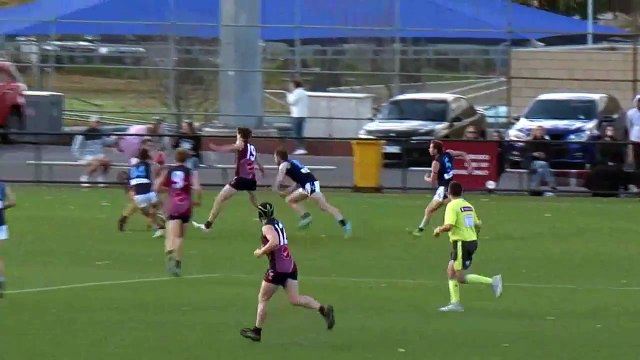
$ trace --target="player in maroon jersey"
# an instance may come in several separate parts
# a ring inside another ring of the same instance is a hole
[[[299,294],[297,267],[295,262],[289,251],[287,236],[284,226],[274,216],[274,206],[266,201],[258,206],[258,216],[263,225],[261,233],[261,247],[254,251],[254,255],[258,258],[267,255],[269,262],[269,268],[266,273],[260,289],[256,322],[254,328],[245,328],[240,331],[241,336],[257,342],[261,341],[262,328],[267,316],[267,305],[280,286],[284,288],[291,304],[318,311],[324,319],[327,325],[327,329],[331,330],[335,324],[334,310],[332,305],[322,305],[311,297]]]
[[[166,230],[165,251],[167,258],[167,268],[170,273],[175,276],[180,276],[182,267],[184,237],[191,217],[193,206],[199,206],[202,199],[202,192],[197,174],[184,164],[189,157],[189,153],[183,149],[178,149],[175,155],[176,165],[169,168],[163,174],[156,182],[155,187],[157,192],[168,191],[168,200],[166,204]],[[196,201],[192,200],[192,190],[196,192]]]
[[[204,224],[193,222],[193,226],[207,232],[220,214],[223,204],[239,191],[246,191],[249,195],[249,200],[254,207],[257,207],[257,201],[255,193],[257,187],[256,174],[256,165],[262,176],[264,176],[264,167],[257,159],[257,150],[249,141],[252,135],[251,129],[247,128],[237,128],[237,142],[233,144],[219,146],[214,144],[209,147],[214,151],[236,151],[236,165],[235,176],[232,181],[223,188],[216,198],[207,220]]]

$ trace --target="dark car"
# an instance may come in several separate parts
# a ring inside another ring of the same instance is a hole
[[[385,161],[401,161],[406,160],[408,164],[420,163],[429,163],[430,159],[427,149],[428,142],[433,139],[462,139],[466,126],[473,125],[479,131],[481,138],[486,138],[486,119],[484,113],[476,109],[466,97],[452,94],[428,93],[418,93],[398,96],[392,99],[382,107],[377,117],[372,122],[365,125],[359,133],[359,138],[372,139],[382,139],[386,141],[383,151]]]
[[[507,137],[510,142],[508,156],[512,166],[517,167],[527,160],[527,156],[524,143],[516,140],[526,140],[530,136],[532,129],[540,125],[544,128],[549,140],[562,141],[567,143],[555,143],[550,146],[551,152],[549,160],[551,166],[555,168],[578,169],[583,168],[594,160],[595,148],[594,144],[581,143],[598,137],[604,128],[610,125],[615,127],[617,137],[622,140],[627,139],[626,122],[626,113],[616,98],[608,94],[585,93],[552,93],[538,96],[528,107],[522,116],[514,116],[515,123],[507,133]]]

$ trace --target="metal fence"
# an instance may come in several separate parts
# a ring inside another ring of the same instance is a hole
[[[476,191],[542,194],[548,193],[633,195],[636,188],[640,183],[639,161],[635,161],[632,146],[638,147],[638,143],[590,141],[574,142],[552,141],[480,141],[445,142],[446,148],[466,152],[473,169],[469,174],[463,162],[456,165],[456,176]],[[80,184],[80,176],[86,172],[87,163],[72,154],[70,144],[75,133],[26,133],[20,132],[19,136],[47,137],[51,145],[33,144],[17,144],[0,146],[0,180],[8,182],[44,184]],[[431,158],[427,150],[429,143],[405,140],[400,157],[388,157],[395,154],[382,154],[386,160],[380,174],[380,187],[385,190],[433,190],[433,185],[424,181],[424,174],[430,172]],[[352,141],[363,141],[359,139],[348,139],[342,140],[319,138],[310,140],[317,144],[313,154],[299,158],[319,177],[323,187],[351,189],[354,185],[354,160],[352,156]],[[235,154],[230,153],[218,153],[210,150],[209,144],[232,143],[233,137],[202,136],[202,146],[200,175],[203,183],[208,186],[220,186],[231,180],[234,175]],[[275,149],[288,144],[280,137],[257,137],[252,140],[261,153],[259,159],[267,168],[266,176],[259,181],[262,186],[269,187],[275,178],[277,168],[270,153]],[[127,169],[129,159],[115,146],[104,153],[112,163],[112,170],[106,174],[105,183],[114,186],[124,185],[117,180],[117,173]],[[553,180],[545,184],[546,177],[541,177],[542,182],[533,182],[539,169],[532,161],[531,154],[533,150],[526,145],[533,144],[545,144],[549,171]],[[122,132],[104,134],[116,138],[124,136]],[[171,159],[172,149],[167,149],[167,159]],[[166,138],[175,139],[176,135],[162,135]],[[635,148],[635,156],[640,155],[640,148]],[[495,181],[495,188],[486,181]],[[567,167],[566,162],[570,162],[575,166]],[[398,139],[387,139],[399,144]],[[551,189],[552,185],[557,185],[557,189]]]
[[[340,92],[365,92],[375,94],[379,103],[398,93],[425,91],[457,92],[467,96],[477,105],[502,105],[518,109],[537,92],[556,87],[557,82],[581,82],[574,86],[587,90],[618,91],[624,102],[629,100],[628,94],[636,93],[638,76],[637,59],[637,36],[616,52],[629,55],[634,59],[616,70],[624,70],[624,78],[612,80],[595,70],[585,73],[557,72],[558,62],[553,56],[541,55],[542,70],[531,64],[514,66],[514,51],[529,44],[517,44],[509,38],[495,45],[456,44],[457,40],[435,42],[421,39],[421,35],[441,31],[436,29],[403,26],[397,16],[402,0],[377,0],[386,11],[366,27],[353,25],[354,21],[347,16],[329,31],[338,29],[351,34],[340,41],[316,41],[301,37],[307,28],[323,29],[324,25],[300,25],[306,0],[297,0],[290,3],[291,24],[234,23],[233,19],[222,16],[219,23],[188,23],[176,19],[166,22],[142,22],[124,18],[107,21],[97,21],[85,18],[39,19],[36,12],[28,19],[21,19],[26,26],[36,21],[47,21],[48,34],[31,37],[4,36],[2,44],[5,56],[16,63],[30,89],[58,91],[66,94],[69,113],[104,113],[125,119],[148,119],[154,115],[162,114],[193,117],[197,121],[216,121],[222,115],[234,117],[263,116],[262,110],[259,114],[230,112],[222,109],[221,77],[233,73],[238,77],[243,73],[258,73],[261,89],[284,90],[288,79],[299,76],[312,89]],[[250,68],[223,64],[224,38],[180,37],[188,28],[204,30],[213,28],[224,29],[293,29],[295,35],[288,41],[268,41],[260,43],[258,68]],[[57,29],[71,22],[80,30],[117,23],[166,28],[165,36],[93,36],[60,34]],[[286,115],[289,111],[281,97],[266,94],[260,101],[265,113]],[[451,28],[448,32],[502,33],[515,34],[513,20],[507,17],[503,30],[490,26],[481,29]],[[177,14],[186,6],[182,1],[155,1],[151,12],[162,6]],[[340,6],[357,8],[362,0],[343,0]],[[624,92],[622,86],[586,84],[590,79],[601,84],[609,82],[627,84]],[[376,30],[376,37],[362,36],[365,30]],[[413,31],[414,38],[400,37],[402,31]],[[478,0],[477,13],[484,13],[482,1]],[[578,56],[585,56],[583,51],[597,51],[591,48],[578,50]],[[587,41],[588,37],[582,33],[573,35]],[[69,115],[68,124],[80,121]],[[535,29],[517,29],[523,31],[544,33]],[[569,35],[548,33],[543,36]],[[537,49],[530,49],[526,57]],[[262,6],[270,6],[267,0]]]

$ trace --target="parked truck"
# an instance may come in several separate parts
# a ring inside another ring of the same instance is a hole
[[[25,129],[26,107],[26,102],[24,94],[27,88],[15,66],[10,62],[0,60],[0,142],[9,143],[15,138],[7,131],[16,130],[21,130]]]

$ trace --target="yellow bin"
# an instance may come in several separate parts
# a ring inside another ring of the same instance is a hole
[[[353,190],[356,192],[382,192],[381,179],[381,174],[383,162],[383,149],[384,141],[366,140],[351,141],[354,160],[354,166],[353,170],[354,176],[354,186]]]

